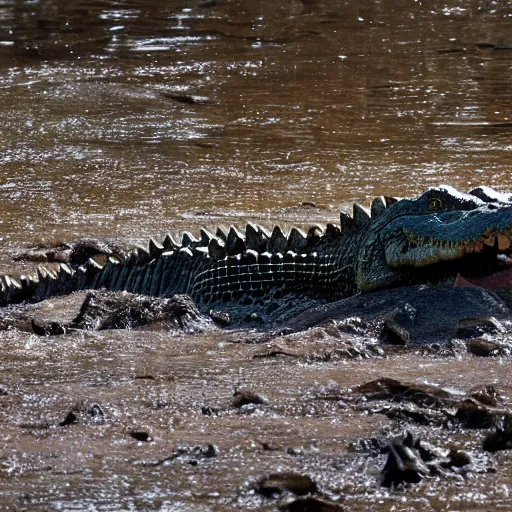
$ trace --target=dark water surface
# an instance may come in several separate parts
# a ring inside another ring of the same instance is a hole
[[[367,0],[251,0],[161,1],[0,0],[0,241],[4,256],[34,243],[94,236],[138,240],[164,235],[167,230],[259,219],[265,224],[336,218],[340,207],[381,194],[407,196],[444,182],[465,189],[481,184],[512,190],[512,6],[509,1]],[[328,361],[308,365],[302,360],[253,360],[256,347],[225,342],[222,334],[171,338],[165,333],[120,332],[77,334],[47,342],[25,333],[1,333],[0,381],[11,390],[0,398],[0,510],[277,510],[271,502],[238,500],[239,490],[265,472],[304,467],[332,494],[347,495],[350,510],[459,510],[509,509],[512,465],[503,455],[499,475],[484,475],[476,484],[448,483],[441,497],[435,480],[422,486],[421,492],[387,493],[376,487],[376,470],[341,463],[349,439],[372,436],[384,421],[379,415],[358,420],[335,403],[327,412],[311,412],[303,397],[333,383],[348,387],[381,375],[433,382],[466,390],[479,382],[505,386],[505,396],[512,397],[509,362],[403,357],[371,361]],[[275,408],[245,416],[234,412],[216,421],[199,413],[202,405],[228,404],[233,387],[240,383],[267,393]],[[177,443],[219,443],[222,458],[204,465],[144,466],[143,459],[160,460],[174,451]],[[98,427],[92,419],[63,431],[58,424],[79,400],[103,405],[109,419]],[[132,429],[148,429],[156,439],[143,447],[127,435]],[[305,446],[306,458],[293,458],[284,449]],[[281,451],[262,450],[260,441],[268,442]],[[315,354],[323,340],[312,340],[309,350]],[[314,202],[316,207],[300,207],[302,201]]]

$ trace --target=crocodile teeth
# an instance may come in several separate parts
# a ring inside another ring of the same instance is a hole
[[[489,234],[482,239],[483,243],[488,246],[494,246],[495,241],[495,237],[496,238],[494,234]]]
[[[512,259],[511,257],[504,254],[498,254],[497,256],[497,260],[502,263],[509,265],[512,264]]]
[[[498,233],[497,237],[498,239],[498,247],[500,251],[504,251],[510,247],[511,241],[509,236],[503,233]]]
[[[482,241],[480,239],[479,241],[471,245],[466,246],[466,248],[465,250],[467,253],[480,252],[483,250],[484,245]]]

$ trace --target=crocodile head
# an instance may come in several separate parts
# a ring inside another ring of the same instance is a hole
[[[431,189],[415,199],[400,200],[390,206],[376,218],[369,221],[367,234],[361,247],[357,270],[358,289],[365,291],[392,286],[439,280],[459,274],[481,277],[495,273],[511,263],[512,209],[512,196],[500,193],[486,187],[474,189],[467,195],[449,186]]]

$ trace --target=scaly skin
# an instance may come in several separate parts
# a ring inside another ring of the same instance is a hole
[[[339,227],[329,224],[323,234],[318,227],[311,227],[307,236],[294,228],[286,237],[277,226],[271,234],[249,223],[244,236],[232,228],[226,235],[219,230],[215,236],[202,229],[200,240],[185,232],[180,245],[168,234],[162,245],[150,240],[148,251],[140,248],[126,259],[111,257],[103,268],[92,260],[79,267],[62,264],[58,273],[40,267],[37,276],[15,280],[7,276],[1,278],[0,305],[37,300],[82,289],[99,288],[168,297],[178,293],[188,293],[201,306],[217,302],[238,301],[245,304],[278,301],[281,296],[288,293],[331,300],[347,297],[356,293],[435,280],[454,275],[463,269],[474,268],[485,275],[497,269],[496,255],[501,252],[506,260],[510,251],[510,237],[512,233],[512,197],[483,186],[465,195],[448,186],[431,189],[414,199],[378,198],[372,202],[371,216],[355,204],[353,218],[341,214]]]

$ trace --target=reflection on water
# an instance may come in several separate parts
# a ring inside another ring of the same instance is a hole
[[[340,205],[380,194],[407,195],[444,182],[466,189],[481,182],[509,189],[512,113],[512,8],[507,2],[407,1],[330,2],[319,0],[277,2],[208,0],[204,1],[12,1],[0,3],[0,105],[2,121],[0,163],[1,214],[0,234],[8,245],[47,237],[72,238],[82,235],[141,236],[164,232],[169,224],[186,224],[199,212],[201,222],[219,215],[284,217],[290,214],[287,208],[307,199],[319,204],[322,217],[333,218]]]

